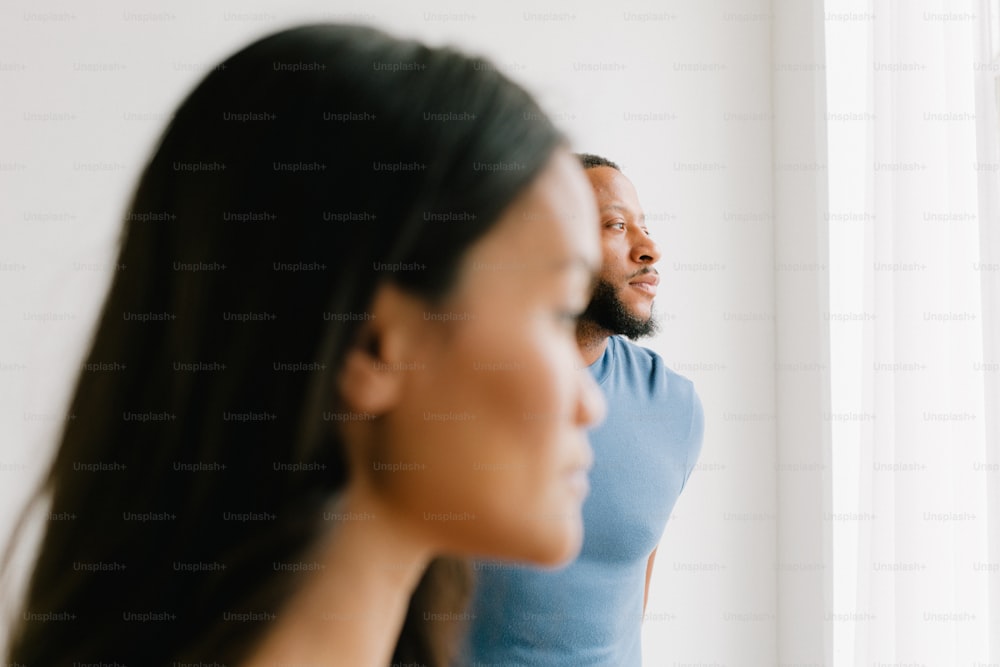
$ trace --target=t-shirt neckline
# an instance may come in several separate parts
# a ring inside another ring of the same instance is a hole
[[[608,336],[607,346],[601,356],[588,367],[598,385],[602,385],[610,375],[614,365],[614,349],[619,343],[616,335]]]

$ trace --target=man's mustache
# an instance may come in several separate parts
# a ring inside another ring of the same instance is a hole
[[[634,274],[630,276],[628,276],[627,280],[631,280],[635,278],[646,274],[651,273],[658,275],[658,271],[651,267],[645,267]]]

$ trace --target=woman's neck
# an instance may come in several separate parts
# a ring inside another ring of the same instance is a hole
[[[299,664],[362,667],[384,667],[389,664],[405,617],[411,595],[433,555],[404,529],[401,522],[378,508],[378,504],[367,500],[364,493],[348,490],[327,515],[331,520],[330,539],[317,549],[315,568],[279,614],[274,626],[245,667],[273,667],[277,664]]]

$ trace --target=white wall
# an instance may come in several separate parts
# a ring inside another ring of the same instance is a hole
[[[204,69],[256,36],[299,21],[353,19],[438,43],[450,42],[488,55],[536,93],[571,136],[577,149],[601,153],[619,162],[636,185],[663,253],[659,307],[664,331],[648,344],[697,384],[705,407],[706,433],[702,459],[668,527],[659,552],[644,635],[647,665],[713,664],[750,666],[776,664],[775,328],[771,132],[771,25],[769,0],[683,0],[611,3],[447,2],[443,0],[257,3],[178,2],[140,5],[117,0],[93,4],[9,0],[0,11],[0,427],[0,536],[5,534],[47,456],[108,277],[121,213],[141,166],[169,114]]]

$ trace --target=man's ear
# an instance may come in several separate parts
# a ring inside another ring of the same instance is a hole
[[[338,382],[338,393],[345,407],[351,411],[380,415],[392,409],[400,399],[406,374],[403,370],[413,347],[414,324],[421,313],[418,299],[406,294],[391,284],[382,284],[376,290],[370,310],[373,317],[362,324],[354,340],[348,348]]]

